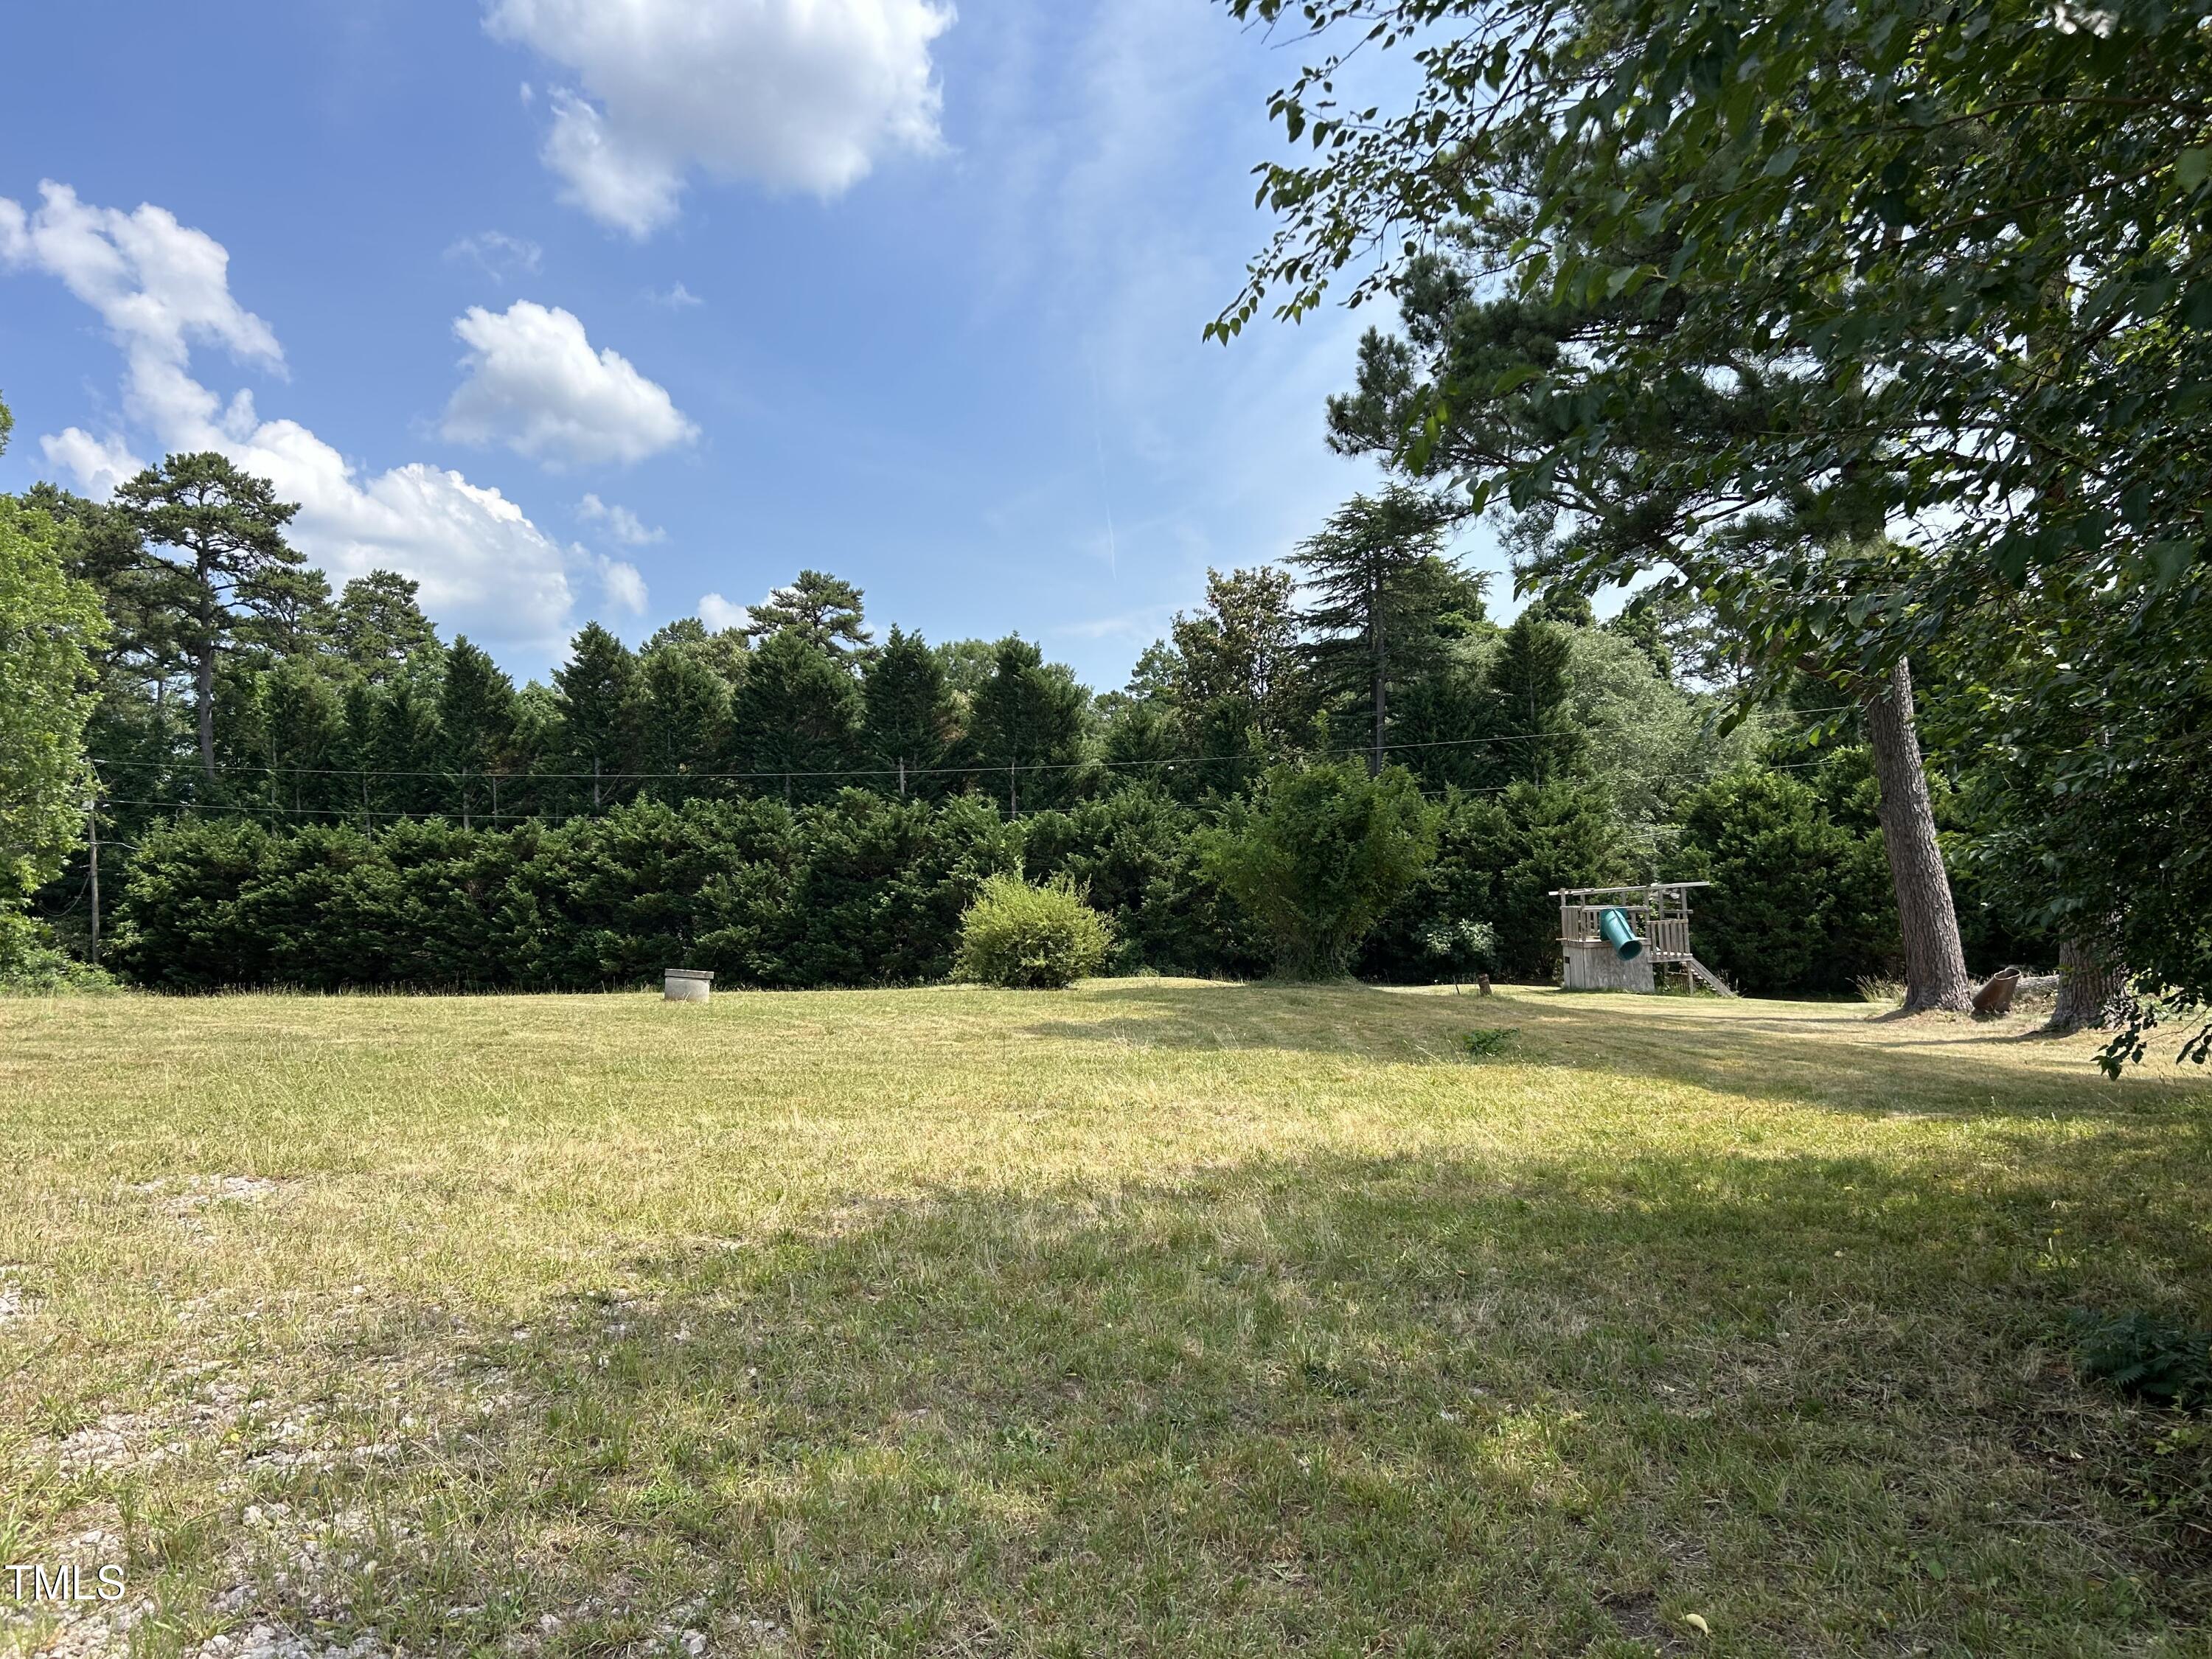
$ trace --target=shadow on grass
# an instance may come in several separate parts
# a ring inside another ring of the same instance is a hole
[[[2212,1615],[2203,1509],[2173,1498],[2186,1453],[2145,1510],[2143,1419],[2075,1382],[2048,1348],[2073,1302],[2148,1295],[2134,1270],[2203,1275],[2208,1243],[2181,1171],[2151,1200],[2105,1189],[2097,1151],[2069,1143],[2002,1170],[1919,1170],[1869,1158],[1646,1157],[1495,1168],[1453,1158],[1253,1161],[1142,1187],[1018,1195],[956,1190],[852,1211],[817,1229],[647,1250],[626,1261],[624,1291],[477,1321],[465,1343],[508,1377],[514,1403],[493,1424],[446,1426],[436,1457],[379,1474],[374,1504],[397,1521],[374,1595],[348,1602],[337,1621],[414,1651],[458,1652],[514,1642],[547,1654],[680,1651],[688,1629],[715,1652],[1620,1655],[1687,1646],[1692,1611],[1736,1654],[2146,1652]],[[253,1612],[296,1625],[312,1611],[273,1582],[247,1599]],[[361,1501],[320,1476],[285,1490],[301,1506]],[[443,1313],[406,1340],[452,1346]],[[2068,1248],[2053,1248],[2053,1204],[2067,1205]]]
[[[1684,1085],[1740,1096],[1889,1116],[1905,1108],[1923,1115],[2123,1117],[2212,1100],[2212,1079],[2195,1072],[2136,1071],[2117,1085],[2102,1077],[2086,1046],[2056,1066],[2051,1051],[2029,1034],[1974,1025],[1806,1016],[1780,1004],[1769,1014],[1755,1005],[1632,997],[1600,998],[1522,987],[1498,999],[1405,993],[1358,984],[1309,987],[1131,985],[1110,988],[1116,1012],[1101,1018],[1041,1020],[1024,1028],[1032,1038],[1206,1051],[1267,1050],[1425,1065],[1462,1064],[1465,1033],[1477,1026],[1513,1026],[1519,1038],[1512,1059]]]

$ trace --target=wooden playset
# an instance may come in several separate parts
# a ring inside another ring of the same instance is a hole
[[[1583,990],[1609,989],[1652,994],[1658,988],[1660,970],[1679,969],[1691,983],[1701,985],[1724,996],[1735,996],[1733,990],[1697,959],[1691,949],[1689,891],[1711,884],[1704,882],[1653,883],[1636,886],[1561,890],[1551,895],[1559,901],[1565,988]]]

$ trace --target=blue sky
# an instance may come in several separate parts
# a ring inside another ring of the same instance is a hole
[[[1021,631],[1104,690],[1202,589],[1205,569],[1276,559],[1372,473],[1326,451],[1322,399],[1348,383],[1360,319],[1334,310],[1297,328],[1261,326],[1227,350],[1199,339],[1266,234],[1248,169],[1273,149],[1263,109],[1289,53],[1194,0],[286,0],[208,8],[141,3],[11,9],[0,38],[17,70],[0,112],[0,389],[18,419],[0,489],[48,477],[98,494],[124,468],[177,447],[225,447],[304,503],[295,539],[338,580],[381,564],[416,577],[441,626],[478,638],[520,674],[544,674],[574,627],[598,617],[635,641],[673,616],[726,617],[809,565],[863,586],[871,617],[944,638]]]

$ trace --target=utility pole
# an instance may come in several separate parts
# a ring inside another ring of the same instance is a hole
[[[1014,763],[1010,758],[1009,766],[1009,817],[1018,817],[1018,809]]]
[[[904,758],[902,755],[897,760],[899,787],[899,792],[902,800],[907,795],[907,787],[906,772]]]
[[[88,817],[89,833],[90,963],[96,969],[99,961],[100,907],[98,820],[100,806],[100,787],[95,771]]]
[[[593,760],[593,804],[595,814],[601,810],[600,761],[595,755]]]
[[[465,769],[464,768],[459,775],[461,812],[465,833],[471,829],[469,795],[467,787]]]

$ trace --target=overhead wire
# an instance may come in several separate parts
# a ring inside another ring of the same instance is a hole
[[[434,769],[292,766],[282,763],[240,766],[218,765],[211,769],[218,775],[416,779],[454,782],[473,778],[518,782],[600,782],[812,781],[821,779],[999,775],[1012,770],[1020,774],[1174,768],[1185,765],[1251,764],[1289,757],[1243,753],[1115,760],[1096,758],[1072,762],[974,763],[933,767],[861,767],[706,771],[482,772]],[[1558,741],[1568,734],[1559,731],[1536,731],[1454,738],[1343,746],[1317,751],[1326,758],[1356,758],[1376,753],[1478,747],[1506,743]],[[94,764],[139,769],[205,771],[188,758],[141,762],[101,757]],[[1791,712],[1804,717],[1847,712],[1855,704]]]

